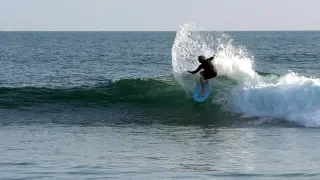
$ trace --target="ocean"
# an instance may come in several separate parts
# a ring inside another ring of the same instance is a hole
[[[318,152],[320,148],[320,31],[258,31],[218,32],[206,31],[191,24],[184,24],[175,32],[0,32],[0,179],[151,179],[312,179],[320,179],[320,156]],[[186,70],[195,70],[198,65],[197,59],[199,55],[216,56],[213,62],[217,69],[219,76],[209,81],[211,92],[210,96],[204,103],[197,103],[192,98],[193,89],[199,81],[199,75],[192,75]]]

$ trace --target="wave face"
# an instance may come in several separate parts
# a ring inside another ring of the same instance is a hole
[[[186,98],[181,98],[183,93],[177,84],[168,78],[169,79],[124,79],[116,81],[109,81],[109,83],[103,84],[98,84],[94,86],[88,87],[58,88],[34,87],[16,87],[12,88],[6,87],[1,87],[0,92],[1,96],[0,100],[0,104],[2,107],[13,108],[24,106],[29,106],[45,104],[65,103],[72,104],[92,104],[101,105],[113,103],[134,103],[138,104],[171,105],[183,103]]]
[[[214,63],[218,72],[218,76],[224,76],[235,81],[236,85],[232,86],[230,91],[219,90],[215,85],[220,83],[215,79],[210,81],[211,85],[217,92],[213,98],[213,103],[222,105],[227,110],[234,113],[240,113],[247,117],[256,117],[271,120],[278,120],[276,119],[291,121],[303,126],[320,127],[320,79],[304,77],[292,72],[281,76],[277,75],[262,75],[253,69],[254,58],[250,56],[245,47],[238,47],[232,44],[232,40],[226,33],[215,33],[203,31],[192,24],[184,24],[177,33],[172,50],[172,64],[174,77],[178,83],[187,93],[191,93],[199,77],[186,73],[187,70],[193,70],[199,65],[197,61],[197,56],[202,55],[209,57],[215,54],[216,56]]]

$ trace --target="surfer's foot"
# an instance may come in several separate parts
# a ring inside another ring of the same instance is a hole
[[[204,89],[203,91],[202,89],[199,93],[199,95],[204,95],[205,93]]]

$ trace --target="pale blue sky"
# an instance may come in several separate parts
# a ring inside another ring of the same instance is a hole
[[[93,30],[102,31],[122,31],[141,30],[162,31],[164,30],[175,31],[179,29],[179,25],[189,22],[195,23],[208,30],[320,30],[320,0],[0,0],[0,31],[22,30],[47,30],[51,31],[60,30],[70,31],[74,30],[81,31]]]

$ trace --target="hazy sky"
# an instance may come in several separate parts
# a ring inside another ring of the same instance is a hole
[[[108,31],[154,30],[159,31],[166,30],[175,31],[179,29],[179,25],[189,22],[195,23],[208,30],[320,30],[320,0],[0,0],[0,31],[23,30],[64,30],[68,31],[72,30],[85,31],[87,30]]]

